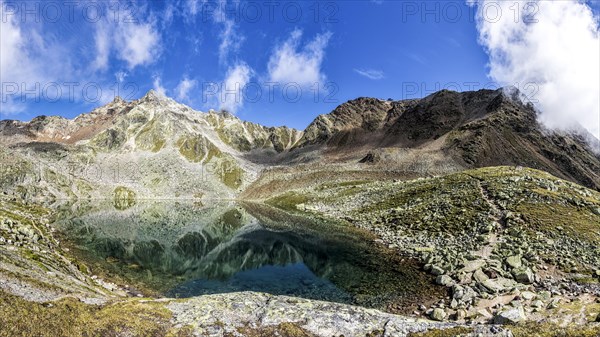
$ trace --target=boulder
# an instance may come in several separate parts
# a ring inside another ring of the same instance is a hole
[[[512,268],[510,269],[520,268],[522,264],[521,257],[520,255],[513,255],[515,256],[511,256],[506,259],[506,264]]]
[[[482,283],[489,279],[489,277],[480,269],[478,269],[474,272],[473,277],[478,283]]]
[[[436,279],[436,283],[440,285],[446,286],[450,286],[454,284],[454,282],[452,278],[450,276],[446,275],[439,275]]]
[[[464,262],[464,267],[457,272],[462,273],[468,273],[473,272],[481,268],[486,264],[484,260],[475,260],[471,261],[467,261],[465,264]]]
[[[433,320],[440,321],[444,320],[445,316],[446,318],[446,313],[443,309],[439,308],[435,308],[432,312],[430,316]]]
[[[488,279],[481,283],[490,293],[499,293],[508,291],[517,285],[513,280],[501,277],[493,279]]]
[[[534,282],[535,278],[534,274],[530,268],[522,267],[513,270],[512,273],[516,281],[526,284],[530,284]]]
[[[433,265],[431,268],[431,273],[436,276],[441,275],[445,273],[444,269],[436,265]]]
[[[525,313],[523,307],[518,307],[514,308],[508,308],[498,313],[494,318],[494,324],[515,324],[520,322],[526,319]]]
[[[531,299],[535,298],[536,294],[532,292],[528,291],[523,291],[520,296],[524,299],[527,300],[533,300]]]

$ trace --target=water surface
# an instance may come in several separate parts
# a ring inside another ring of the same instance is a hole
[[[255,291],[355,304],[384,309],[413,300],[430,284],[430,280],[416,270],[414,265],[403,260],[392,251],[373,243],[374,237],[353,227],[321,219],[291,214],[259,204],[217,203],[206,205],[189,202],[168,202],[148,201],[125,206],[108,203],[65,205],[58,207],[55,225],[70,244],[74,252],[92,268],[92,272],[106,275],[164,296],[175,297],[189,297],[205,294],[244,291]]]

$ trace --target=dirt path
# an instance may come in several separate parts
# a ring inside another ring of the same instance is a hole
[[[474,177],[473,178],[477,181],[477,186],[480,192],[481,198],[483,200],[487,203],[491,210],[489,213],[489,216],[495,223],[500,224],[502,217],[502,211],[499,209],[490,196],[488,191],[483,187],[480,180]],[[484,259],[488,259],[491,255],[498,243],[502,241],[498,234],[499,226],[495,226],[493,230],[490,234],[490,237],[488,241],[479,251],[473,252],[475,255],[479,256]]]

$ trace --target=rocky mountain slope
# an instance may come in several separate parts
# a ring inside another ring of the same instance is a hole
[[[0,121],[0,155],[5,158],[0,183],[22,196],[52,198],[116,197],[116,188],[131,190],[131,197],[158,198],[188,197],[233,198],[242,193],[243,198],[259,199],[291,187],[317,183],[326,174],[335,171],[335,179],[353,179],[356,172],[368,172],[365,179],[398,178],[445,174],[471,168],[500,165],[516,165],[536,168],[595,189],[600,189],[600,155],[592,150],[599,142],[589,142],[593,137],[583,132],[562,132],[547,130],[536,121],[536,113],[532,106],[522,103],[515,94],[502,89],[460,93],[443,90],[422,99],[398,101],[384,101],[372,98],[361,98],[342,104],[329,114],[319,116],[303,131],[282,127],[267,127],[243,121],[226,112],[199,112],[151,91],[141,99],[130,102],[117,98],[109,104],[70,120],[65,118],[40,116],[29,122]]]
[[[3,187],[12,189],[22,196],[56,198],[121,197],[116,193],[118,188],[133,191],[128,195],[149,198],[195,197],[231,198],[256,177],[262,166],[243,157],[247,155],[267,155],[287,150],[299,139],[301,132],[286,127],[274,128],[241,121],[228,113],[213,112],[201,113],[151,91],[137,101],[126,102],[119,98],[104,106],[70,120],[60,117],[38,117],[29,122],[0,121],[0,151],[3,157],[2,178]]]
[[[543,170],[559,177],[571,180],[595,189],[600,189],[600,144],[584,131],[570,133],[547,130],[536,121],[536,112],[532,105],[523,103],[516,92],[510,92],[509,88],[462,93],[444,90],[418,100],[386,101],[370,98],[361,98],[342,104],[329,114],[317,117],[306,129],[303,136],[294,148],[307,148],[318,149],[330,157],[340,157],[346,160],[353,158],[368,162],[384,161],[393,164],[409,154],[416,156],[436,153],[463,168],[470,168],[501,165],[520,165]]]
[[[298,189],[269,199],[267,203],[294,212],[307,212],[340,219],[378,234],[382,242],[398,250],[402,256],[411,256],[422,262],[424,270],[436,276],[436,282],[448,288],[449,295],[430,308],[422,307],[418,313],[439,320],[443,319],[493,321],[500,324],[521,322],[527,319],[551,321],[561,325],[584,324],[595,319],[598,306],[600,271],[599,248],[600,242],[600,193],[536,170],[510,167],[489,167],[437,177],[393,182],[376,182],[360,181],[323,184],[313,188]]]

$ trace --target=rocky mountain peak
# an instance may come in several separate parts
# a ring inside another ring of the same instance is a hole
[[[151,103],[149,102],[158,103],[163,103],[171,101],[173,99],[171,99],[165,95],[154,90],[155,89],[151,89],[138,101],[142,102],[146,102]]]

